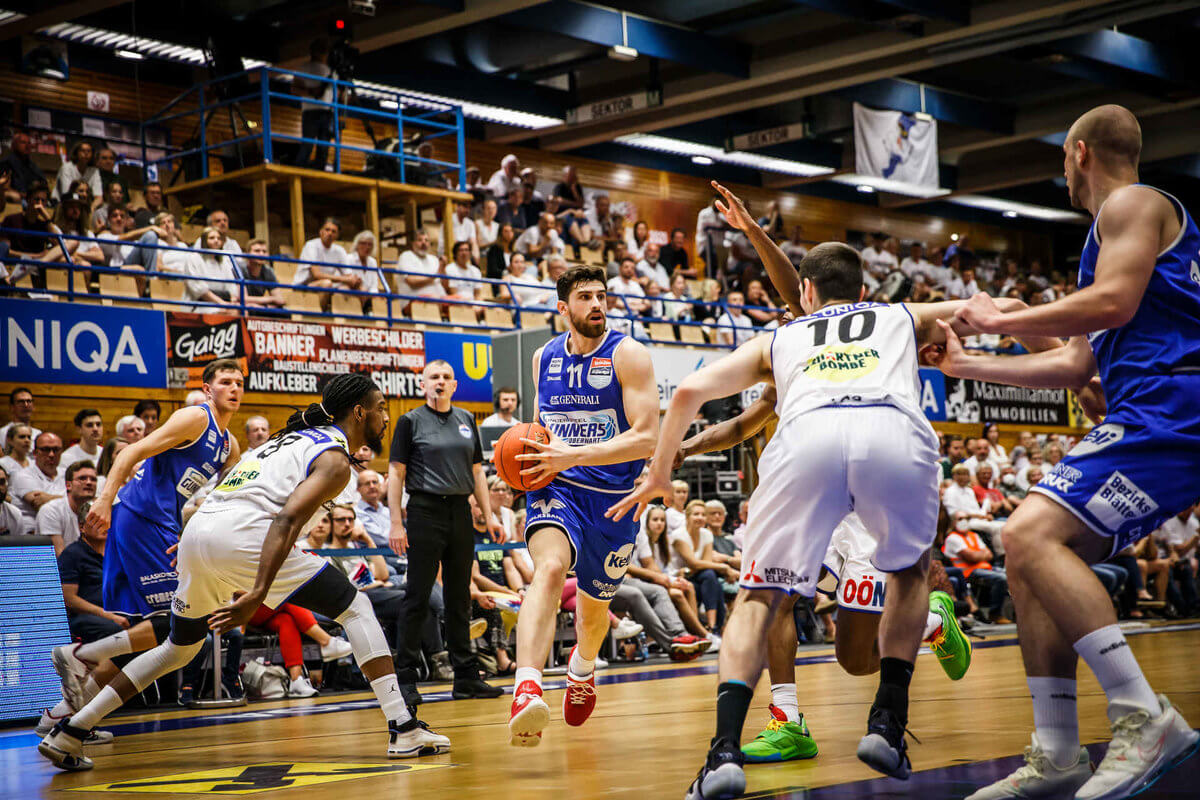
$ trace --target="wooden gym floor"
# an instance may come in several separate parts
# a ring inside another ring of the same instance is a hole
[[[570,730],[560,721],[561,679],[549,679],[547,697],[555,713],[540,748],[524,750],[508,746],[506,725],[510,699],[438,702],[447,693],[428,692],[421,716],[454,742],[451,754],[426,759],[387,761],[381,715],[368,693],[305,701],[263,703],[223,712],[184,711],[116,717],[103,726],[118,734],[113,744],[87,748],[96,770],[73,774],[58,772],[36,754],[36,737],[27,731],[0,731],[0,798],[103,798],[150,792],[161,798],[253,792],[284,800],[345,795],[376,798],[468,797],[495,800],[585,800],[622,797],[681,798],[703,758],[713,725],[716,662],[712,657],[690,664],[610,669],[600,673],[599,706],[585,727]],[[799,699],[821,751],[814,760],[747,767],[751,796],[816,800],[921,796],[922,800],[958,799],[1015,768],[1033,725],[1018,649],[1011,636],[977,643],[971,671],[958,684],[947,680],[930,654],[920,656],[912,689],[910,727],[923,744],[910,743],[915,772],[907,784],[877,776],[856,760],[854,753],[876,685],[875,677],[852,678],[839,670],[828,647],[802,654],[798,666]],[[1155,689],[1166,693],[1193,725],[1200,724],[1200,624],[1141,629],[1129,641]],[[1087,668],[1080,668],[1081,737],[1086,744],[1108,739],[1102,695]],[[1200,797],[1200,756],[1195,756],[1139,797],[1150,799]],[[763,676],[744,734],[752,738],[765,722],[769,685]]]

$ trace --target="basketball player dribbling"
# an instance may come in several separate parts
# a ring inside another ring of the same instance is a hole
[[[1200,737],[1162,695],[1153,693],[1122,633],[1104,588],[1089,567],[1145,536],[1200,496],[1200,232],[1178,199],[1137,182],[1142,133],[1134,115],[1119,105],[1094,107],[1073,123],[1064,143],[1064,170],[1071,203],[1094,217],[1079,263],[1078,291],[1050,304],[1007,313],[982,293],[970,300],[956,318],[985,333],[1071,337],[1067,345],[1052,351],[1008,358],[966,353],[951,332],[941,366],[950,375],[1034,387],[1082,388],[1098,372],[1107,401],[1107,417],[1043,478],[1008,521],[1003,532],[1009,588],[1016,607],[1020,642],[1036,724],[1025,765],[1008,777],[971,795],[971,799],[1073,797],[1079,800],[1115,800],[1139,792],[1200,747]],[[1106,694],[1113,738],[1094,774],[1078,734],[1076,670],[1082,656]]]
[[[448,752],[451,743],[411,715],[400,691],[387,641],[369,601],[337,567],[294,546],[301,529],[321,505],[338,497],[351,477],[351,453],[366,444],[379,453],[388,423],[385,397],[372,380],[359,372],[336,376],[326,385],[320,402],[292,415],[284,429],[244,456],[189,520],[178,549],[179,585],[172,598],[171,635],[158,646],[136,657],[84,707],[56,725],[38,746],[38,751],[58,768],[71,771],[92,769],[92,760],[82,754],[82,744],[91,728],[155,679],[188,663],[199,651],[209,629],[222,632],[247,623],[261,604],[273,609],[289,601],[339,621],[347,635],[356,661],[376,696],[389,726],[388,757],[399,758]]]
[[[952,317],[962,304],[896,305],[863,302],[862,261],[857,252],[842,243],[824,243],[809,251],[789,285],[777,286],[785,298],[797,296],[806,316],[748,342],[731,355],[685,378],[670,403],[645,485],[608,510],[615,520],[670,491],[670,467],[688,425],[702,404],[771,378],[779,393],[780,425],[759,462],[760,482],[751,499],[743,564],[753,564],[743,574],[739,599],[728,622],[721,652],[716,731],[706,762],[687,794],[689,800],[737,797],[746,789],[740,733],[762,666],[764,641],[775,611],[789,592],[813,596],[832,533],[849,511],[856,511],[876,543],[872,565],[889,576],[879,633],[880,684],[858,752],[859,758],[884,774],[903,779],[911,772],[904,737],[912,671],[929,612],[926,577],[938,510],[937,438],[919,406],[918,348],[945,340],[936,320]],[[733,197],[737,216],[750,216]]]
[[[553,644],[556,614],[568,570],[573,570],[578,580],[576,621],[577,643],[569,659],[562,715],[567,725],[582,726],[595,706],[594,662],[609,630],[608,606],[625,575],[634,548],[638,527],[635,521],[613,522],[604,517],[605,508],[631,489],[654,445],[658,427],[658,391],[649,354],[642,344],[607,327],[605,272],[600,267],[573,267],[557,280],[558,312],[566,322],[567,332],[551,340],[533,355],[533,372],[537,377],[535,406],[537,419],[551,434],[548,444],[522,439],[535,452],[515,456],[530,465],[521,472],[533,483],[547,473],[557,473],[549,486],[528,493],[525,539],[534,564],[534,577],[526,592],[517,625],[517,667],[509,725],[511,745],[536,747],[549,720],[549,708],[542,696],[541,671]]]
[[[201,375],[207,402],[178,410],[146,437],[126,447],[115,460],[103,491],[90,508],[84,525],[94,533],[108,531],[103,570],[103,609],[143,620],[134,626],[93,642],[60,646],[52,650],[52,661],[63,682],[63,702],[44,712],[35,732],[44,736],[56,722],[81,707],[117,674],[112,657],[149,649],[164,641],[169,630],[168,610],[178,582],[172,554],[183,527],[181,513],[184,504],[212,478],[230,469],[240,456],[237,440],[228,433],[229,422],[240,406],[243,389],[241,366],[232,359],[210,361]]]

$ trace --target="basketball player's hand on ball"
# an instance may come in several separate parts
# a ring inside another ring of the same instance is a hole
[[[532,484],[545,474],[554,474],[574,466],[578,449],[569,445],[552,431],[548,431],[550,440],[544,443],[528,438],[521,438],[521,442],[536,450],[537,452],[517,454],[514,459],[523,462],[531,462],[527,468],[521,470],[520,475],[530,477]]]
[[[656,498],[665,498],[670,497],[672,490],[669,469],[664,477],[658,470],[651,469],[645,481],[634,491],[612,506],[606,511],[605,516],[615,521],[621,520],[630,510],[634,508],[634,519],[640,519],[650,501]]]
[[[111,524],[111,503],[98,496],[91,506],[85,519],[84,530],[92,536],[99,536],[108,532]]]
[[[209,628],[217,633],[224,633],[236,627],[240,627],[247,624],[262,603],[263,598],[252,592],[248,592],[238,597],[230,604],[214,612],[210,617]]]
[[[711,186],[725,199],[725,203],[717,202],[716,206],[726,220],[733,228],[744,231],[757,226],[756,222],[745,207],[742,201],[728,189],[715,181],[711,181]]]
[[[997,328],[1003,314],[990,296],[983,292],[979,292],[972,296],[956,314],[954,319],[962,321],[981,333],[1004,333]]]

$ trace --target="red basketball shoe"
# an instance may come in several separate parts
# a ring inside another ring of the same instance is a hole
[[[572,674],[568,669],[567,676],[567,686],[563,702],[563,716],[566,723],[572,726],[581,726],[588,719],[594,708],[596,703],[594,672],[584,680]]]
[[[514,699],[512,704],[509,725],[511,745],[519,747],[535,747],[540,743],[543,730],[549,722],[549,708],[542,696],[542,689],[534,681],[528,680],[522,682],[514,692]]]

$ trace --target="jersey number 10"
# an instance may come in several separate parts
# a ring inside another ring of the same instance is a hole
[[[845,315],[838,321],[837,330],[838,339],[844,343],[856,342],[866,339],[873,333],[876,322],[876,315],[874,310],[866,310]],[[814,346],[822,346],[826,344],[831,319],[817,319],[808,323],[807,327],[813,331]],[[856,320],[861,320],[858,331],[853,330],[856,326]]]

